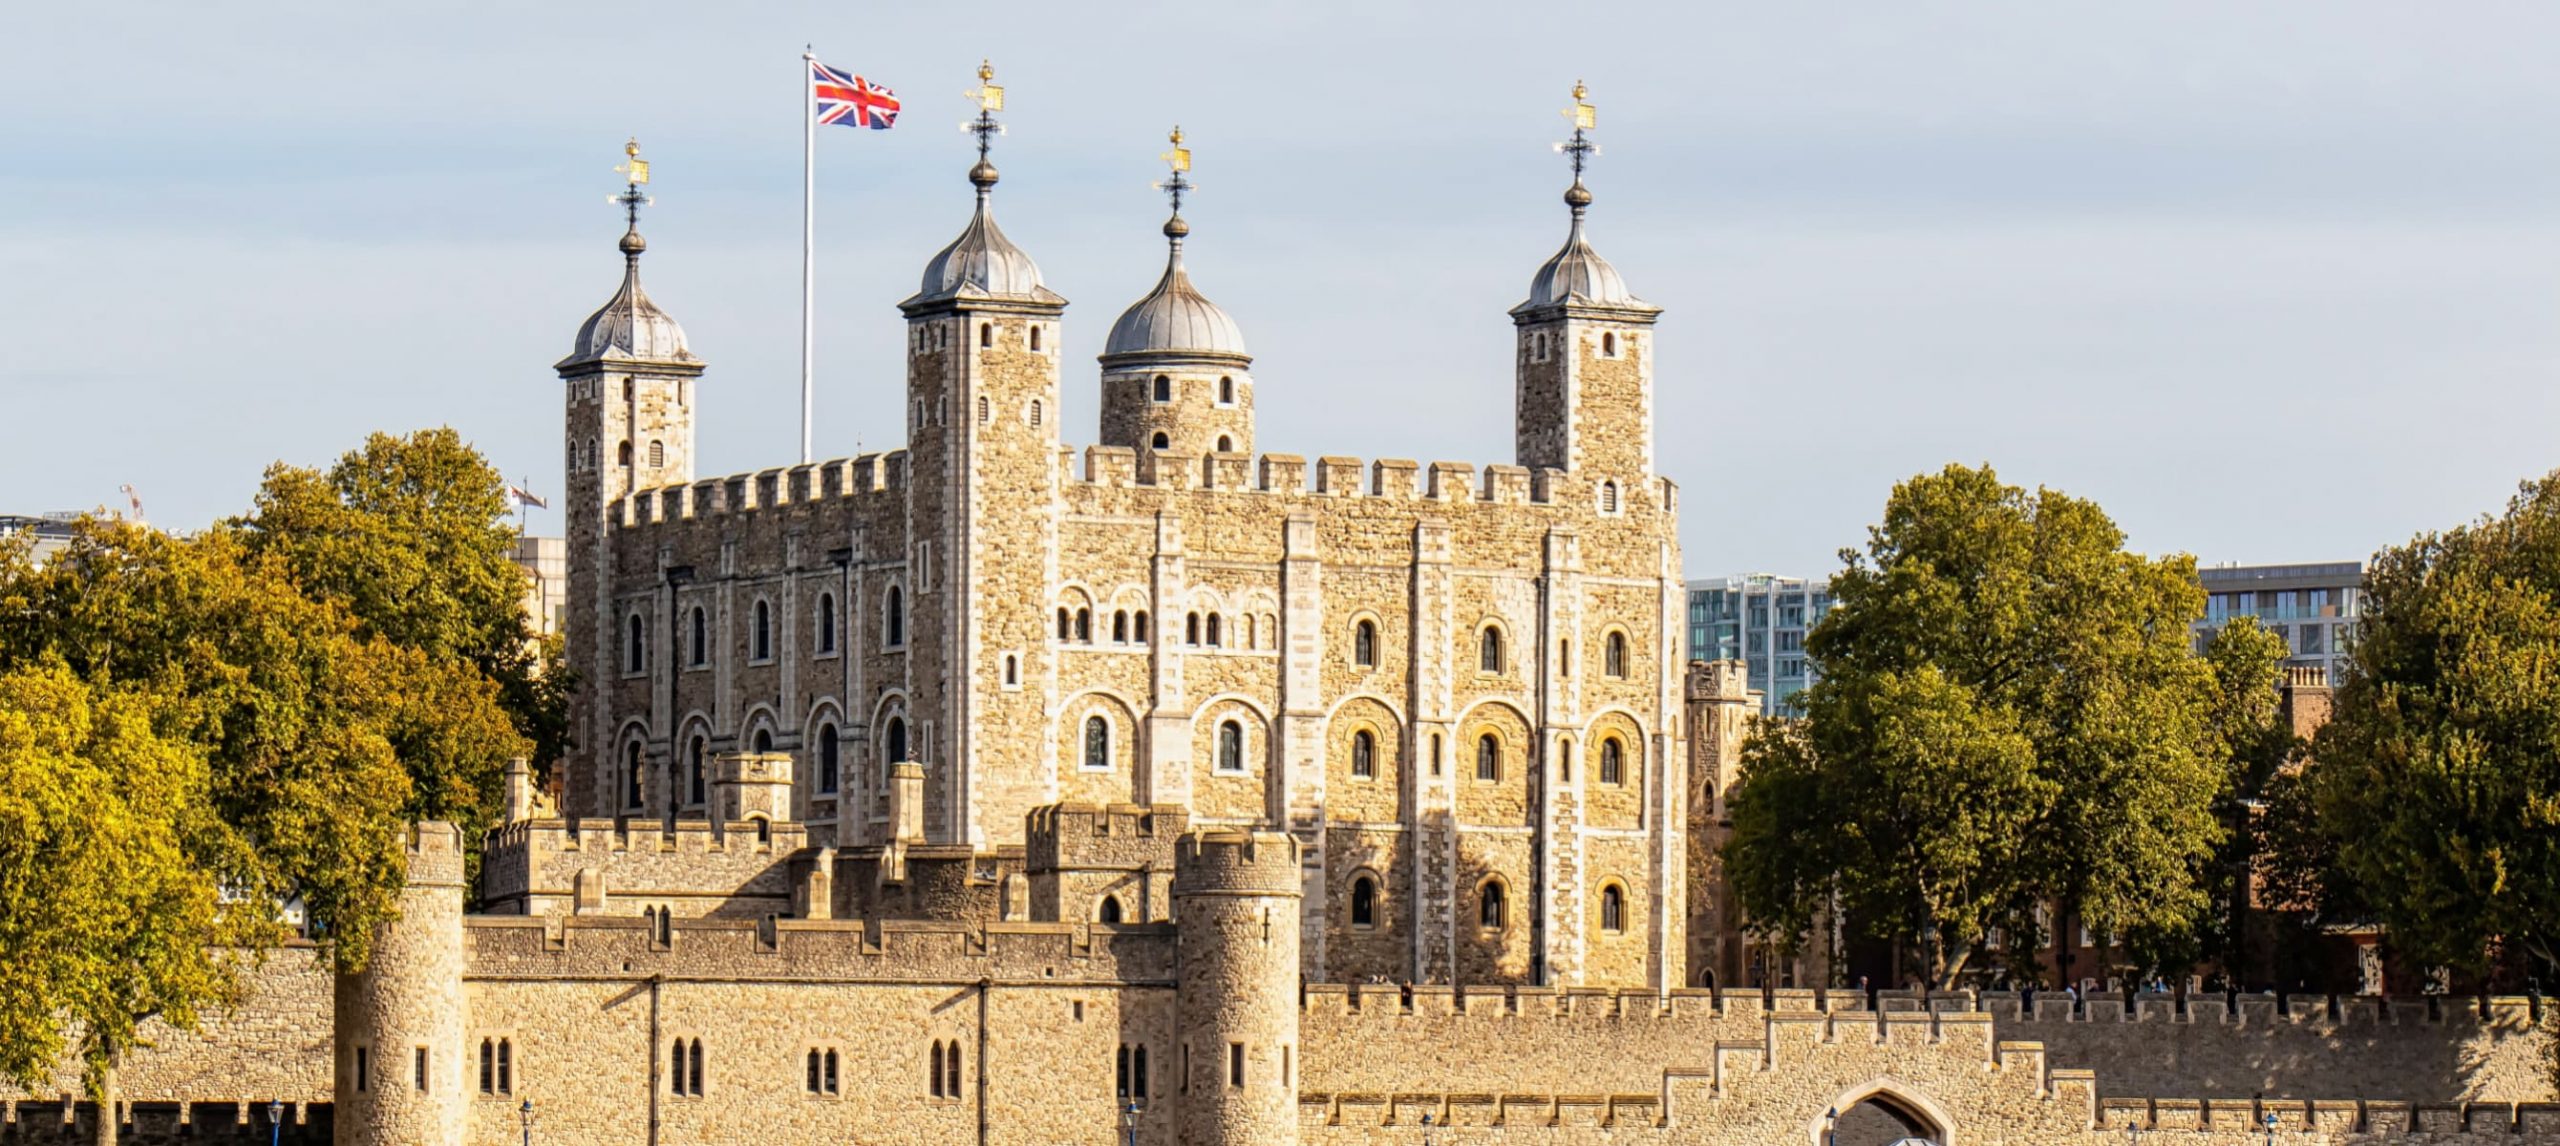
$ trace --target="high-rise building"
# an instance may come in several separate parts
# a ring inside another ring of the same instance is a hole
[[[568,547],[566,538],[519,535],[511,555],[515,563],[526,575],[524,602],[529,624],[535,636],[543,636],[565,631],[568,595]]]
[[[1763,713],[1783,713],[1792,696],[1817,679],[1804,653],[1804,636],[1833,604],[1827,583],[1756,572],[1744,576],[1688,581],[1687,643],[1689,660],[1739,660],[1746,663],[1748,688],[1760,695]]]
[[[69,544],[78,514],[67,512],[48,512],[40,515],[0,514],[0,539],[24,533],[31,541],[33,558],[39,565],[53,552]]]
[[[2214,633],[2235,616],[2252,615],[2287,642],[2290,666],[2323,668],[2332,682],[2338,680],[2360,614],[2362,563],[2352,561],[2308,564],[2205,567],[2198,574],[2209,599],[2204,617],[2194,626],[2199,651]]]

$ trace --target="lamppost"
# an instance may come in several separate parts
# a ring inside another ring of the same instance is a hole
[[[2272,1112],[2266,1112],[2263,1116],[2263,1124],[2265,1128],[2268,1146],[2274,1146],[2275,1133],[2278,1122],[2277,1116]]]
[[[1426,1113],[1422,1116],[1421,1122],[1423,1133],[1423,1146],[1433,1146],[1433,1140],[1434,1120],[1432,1114]]]
[[[280,1099],[271,1099],[267,1106],[271,1127],[271,1146],[276,1146],[280,1141],[281,1119],[284,1107]]]
[[[525,1146],[530,1146],[530,1132],[533,1119],[533,1105],[528,1097],[522,1101],[519,1110],[522,1132],[522,1140]]]
[[[2127,1128],[2129,1146],[2139,1146],[2139,1136],[2142,1131],[2138,1124],[2129,1122]]]
[[[1823,1130],[1824,1146],[1836,1146],[1836,1127],[1838,1112],[1836,1107],[1827,1110],[1824,1117]]]
[[[1121,1123],[1124,1134],[1124,1146],[1136,1146],[1136,1130],[1138,1117],[1141,1108],[1136,1101],[1130,1100],[1121,1110]]]

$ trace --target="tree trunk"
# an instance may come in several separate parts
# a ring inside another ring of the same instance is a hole
[[[93,1142],[98,1146],[117,1146],[120,1134],[120,1124],[117,1053],[109,1047],[106,1064],[100,1073],[92,1094],[97,1113]]]

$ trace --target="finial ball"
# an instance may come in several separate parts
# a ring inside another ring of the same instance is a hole
[[[1571,207],[1578,209],[1588,207],[1593,201],[1592,193],[1578,180],[1564,192],[1564,201]]]
[[[982,83],[992,80],[994,73],[990,61],[982,58],[982,62],[976,74]]]
[[[982,159],[970,169],[968,178],[973,185],[982,189],[991,187],[998,182],[998,173],[996,167],[986,160]]]
[[[619,247],[622,252],[627,255],[637,255],[645,251],[646,247],[645,239],[635,230],[628,231],[620,238]]]
[[[1162,228],[1163,234],[1170,239],[1180,239],[1188,235],[1189,228],[1186,222],[1177,215],[1169,218]]]

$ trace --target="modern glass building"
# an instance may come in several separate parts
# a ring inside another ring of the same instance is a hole
[[[2195,626],[2197,647],[2201,652],[2213,633],[2235,616],[2252,615],[2286,641],[2292,655],[2287,664],[2326,668],[2332,683],[2337,682],[2360,610],[2362,564],[2355,561],[2316,564],[2200,567],[2199,578],[2208,595],[2206,615]]]
[[[1791,698],[1814,679],[1803,650],[1804,636],[1832,605],[1827,583],[1767,574],[1688,581],[1688,647],[1691,660],[1741,660],[1746,662],[1749,687],[1762,695],[1764,713],[1784,713]]]

